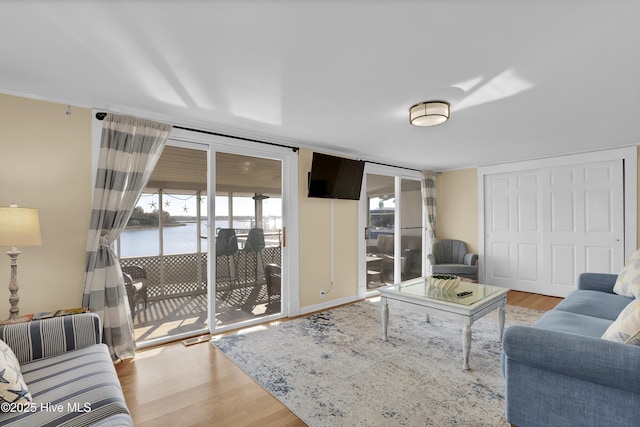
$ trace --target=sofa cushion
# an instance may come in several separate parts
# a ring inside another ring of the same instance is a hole
[[[28,390],[22,375],[18,361],[15,355],[9,346],[5,342],[0,340],[0,402],[18,403],[23,404],[28,404],[33,400]]]
[[[640,295],[640,248],[628,260],[626,265],[619,274],[613,289],[614,292],[619,295],[636,298]]]
[[[107,425],[133,425],[130,417],[116,372],[107,347],[103,344],[96,344],[89,347],[63,353],[59,355],[22,364],[22,369],[25,381],[28,385],[35,403],[34,411],[7,413],[0,413],[0,426],[88,425],[94,424]]]
[[[600,338],[602,335],[613,322],[610,320],[558,310],[552,310],[544,314],[535,324],[531,325],[536,328],[574,334],[596,338]]]
[[[631,299],[623,296],[590,290],[576,290],[556,306],[556,310],[585,315],[614,321],[620,313],[629,303]]]
[[[634,345],[640,345],[640,300],[632,300],[620,314],[616,320],[605,332],[602,336],[602,338],[612,341],[621,342]]]

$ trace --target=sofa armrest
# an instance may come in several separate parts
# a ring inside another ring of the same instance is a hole
[[[464,264],[466,265],[475,266],[478,259],[478,255],[473,253],[466,253],[464,257]]]
[[[0,326],[0,338],[12,349],[20,363],[51,357],[71,350],[78,349],[101,343],[102,339],[102,328],[99,316],[93,312],[45,319],[22,323],[4,325]]]
[[[618,277],[616,274],[598,273],[581,273],[578,278],[577,284],[577,288],[581,290],[592,290],[610,293],[613,293],[613,288]]]
[[[601,339],[541,329],[535,327],[514,325],[507,328],[504,333],[503,342],[503,350],[505,358],[505,367],[511,361],[536,368],[623,390],[634,393],[640,393],[640,347]]]

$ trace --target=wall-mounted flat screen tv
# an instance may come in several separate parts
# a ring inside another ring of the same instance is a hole
[[[313,155],[311,171],[309,175],[309,180],[308,197],[329,198],[353,200],[359,200],[361,190],[364,167],[365,162],[328,155],[314,152]]]

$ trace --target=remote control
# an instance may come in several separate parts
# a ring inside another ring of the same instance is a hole
[[[472,291],[462,291],[464,292],[456,293],[457,297],[464,297],[470,295],[474,294],[473,293]]]

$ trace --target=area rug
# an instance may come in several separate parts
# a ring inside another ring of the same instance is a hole
[[[233,362],[310,426],[508,426],[504,418],[504,383],[500,368],[501,344],[498,339],[497,316],[493,312],[473,324],[470,358],[471,371],[462,371],[462,325],[432,315],[428,324],[423,314],[394,307],[390,309],[388,342],[381,341],[381,319],[379,302],[363,301],[306,317],[253,329],[249,332],[213,338],[212,343]],[[544,312],[507,305],[506,325],[532,323]]]

